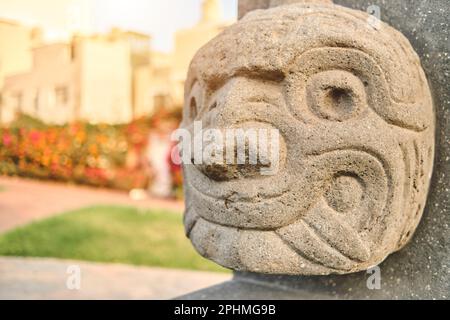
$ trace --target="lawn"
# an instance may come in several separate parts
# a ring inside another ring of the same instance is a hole
[[[141,210],[137,208],[100,206],[74,211],[44,220],[22,227],[0,236],[0,256],[50,257],[101,262],[108,262],[160,267],[223,272],[229,272],[196,254],[189,241],[185,237],[180,214],[159,210]]]

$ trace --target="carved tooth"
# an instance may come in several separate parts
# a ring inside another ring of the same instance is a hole
[[[211,223],[201,218],[200,217],[194,226],[191,235],[191,241],[198,252],[204,257],[214,261],[222,266],[236,270],[238,270],[241,263],[240,263],[238,251],[241,231],[234,228],[226,227]]]
[[[356,263],[343,255],[337,250],[318,236],[313,229],[308,226],[305,222],[299,220],[299,222],[278,230],[277,233],[283,240],[296,250],[299,254],[312,261],[320,265],[326,266],[333,269],[348,271],[355,267]]]
[[[194,211],[191,205],[185,211],[183,221],[184,221],[185,231],[186,236],[189,238],[192,230],[199,218],[199,217]]]
[[[239,249],[239,259],[241,264],[246,270],[250,270],[254,272],[266,272],[274,274],[309,274],[326,275],[334,272],[335,270],[326,267],[319,263],[314,262],[301,255],[291,246],[282,239],[274,232],[262,232],[247,230],[240,232]],[[246,247],[251,247],[251,250],[244,250],[243,242]]]
[[[357,232],[346,224],[336,213],[323,202],[322,204],[312,210],[305,216],[304,220],[310,227],[314,229],[317,234],[332,247],[351,260],[362,262],[369,260],[370,256],[370,252]]]

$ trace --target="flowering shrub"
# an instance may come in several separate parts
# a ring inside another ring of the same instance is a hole
[[[8,128],[0,128],[0,175],[12,175],[43,179],[48,179],[129,190],[135,188],[147,188],[149,181],[145,161],[141,160],[145,148],[152,123],[151,119],[142,119],[126,125],[92,125],[84,123],[76,123],[64,126],[48,126],[26,116],[22,116]],[[129,163],[128,158],[131,153],[140,155],[135,162]],[[178,168],[172,166],[175,175],[179,175]],[[174,185],[174,190],[181,186],[180,181],[174,179],[179,185]]]

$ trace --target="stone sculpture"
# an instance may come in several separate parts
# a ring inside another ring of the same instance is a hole
[[[186,85],[185,104],[182,127],[192,131],[194,121],[202,121],[204,127],[224,129],[234,127],[264,126],[278,129],[280,133],[281,160],[279,173],[272,176],[257,175],[245,166],[236,174],[227,174],[229,170],[237,170],[232,166],[204,166],[184,163],[186,207],[185,220],[186,233],[199,253],[221,265],[234,270],[271,274],[302,275],[346,274],[365,270],[380,263],[392,253],[401,249],[411,238],[420,221],[426,201],[433,165],[435,120],[430,89],[418,57],[405,37],[384,23],[376,26],[368,22],[369,14],[327,3],[306,1],[252,12],[200,49],[192,61]]]

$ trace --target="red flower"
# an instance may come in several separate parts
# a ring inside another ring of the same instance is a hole
[[[37,144],[39,141],[41,137],[41,133],[38,131],[32,131],[31,133],[30,131],[29,137],[33,144]]]
[[[8,147],[10,144],[11,146],[12,141],[12,137],[9,133],[5,133],[3,136],[3,144]]]

